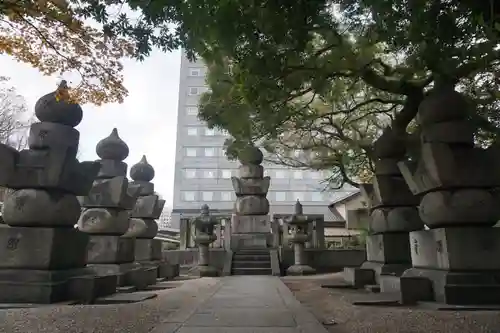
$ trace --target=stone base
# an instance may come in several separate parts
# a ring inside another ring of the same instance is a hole
[[[268,245],[272,240],[272,234],[268,233],[246,233],[244,234],[232,234],[230,242],[232,250],[237,250],[250,248],[255,249],[265,249],[269,247]]]
[[[380,276],[387,276],[400,277],[405,271],[411,267],[411,263],[403,263],[405,264],[400,263],[394,264],[396,263],[382,263],[378,262],[366,261],[361,265],[360,269],[371,270],[374,272],[374,276],[376,284],[381,284]]]
[[[291,265],[287,270],[287,275],[294,276],[312,275],[316,273],[316,270],[308,265]]]
[[[114,264],[129,263],[134,261],[134,252],[135,240],[132,238],[123,238],[119,236],[97,235],[91,235],[88,248],[88,264]]]
[[[190,270],[188,274],[191,276],[208,277],[215,277],[219,276],[219,272],[218,271],[215,267],[211,266],[202,266],[198,265]]]
[[[409,304],[421,301],[435,301],[439,303],[454,305],[500,305],[500,271],[484,272],[452,272],[435,269],[412,268],[405,271],[401,279],[401,297],[403,302]]]
[[[130,263],[113,264],[91,264],[87,266],[92,269],[97,276],[108,276],[113,275],[117,277],[117,286],[123,286],[128,285],[128,278],[130,274],[137,270],[141,269],[141,265],[137,263]]]
[[[176,265],[164,262],[161,262],[158,267],[158,275],[157,277],[161,279],[172,279],[178,276],[179,276],[179,268],[180,270],[179,264],[176,264]]]
[[[409,235],[406,231],[405,233],[390,233],[370,235],[366,237],[366,241],[367,261],[372,262],[403,264],[407,263],[411,263],[410,243],[409,239]]]
[[[95,286],[95,280],[93,271],[84,267],[79,269],[46,271],[38,270],[27,270],[29,269],[18,270],[4,269],[0,270],[0,303],[20,303],[47,304],[67,301],[72,300],[92,299],[98,296],[98,291]],[[78,288],[78,286],[85,286],[85,288]]]
[[[375,277],[375,273],[373,269],[364,269],[356,267],[345,267],[343,272],[343,276],[344,280],[347,284],[352,286],[356,288],[363,288],[367,285],[372,285],[376,284]]]
[[[158,239],[135,239],[135,261],[139,262],[161,260],[162,258],[162,241]]]

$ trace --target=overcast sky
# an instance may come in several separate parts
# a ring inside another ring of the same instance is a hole
[[[145,62],[125,61],[124,66],[125,87],[129,90],[129,95],[122,104],[110,104],[99,107],[88,105],[83,105],[84,115],[83,121],[77,128],[81,134],[80,140],[81,160],[94,160],[98,158],[95,152],[95,147],[99,140],[109,135],[115,126],[120,136],[128,145],[130,149],[130,154],[126,161],[130,168],[134,163],[138,162],[143,154],[147,156],[148,161],[155,169],[156,175],[153,180],[157,190],[167,201],[167,206],[172,207],[176,132],[178,90],[181,55],[179,51],[167,54],[155,51]],[[14,86],[20,94],[25,97],[28,107],[32,112],[35,103],[43,95],[56,89],[58,78],[44,76],[28,65],[14,61],[10,57],[0,55],[0,76],[6,76],[11,78],[10,85]]]

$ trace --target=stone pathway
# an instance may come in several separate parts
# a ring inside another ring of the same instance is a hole
[[[153,329],[151,333],[261,333],[267,332],[280,333],[320,333],[327,332],[314,316],[298,302],[290,291],[279,278],[270,276],[234,276],[222,278],[212,292],[199,300],[196,305],[176,311],[163,320],[163,324],[159,325]]]

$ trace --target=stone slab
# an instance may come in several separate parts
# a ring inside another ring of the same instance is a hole
[[[88,248],[88,264],[112,264],[129,263],[134,261],[135,240],[131,238],[123,238],[119,236],[95,235],[91,235]]]
[[[25,269],[40,270],[63,269],[81,268],[85,266],[87,257],[87,253],[88,236],[73,228],[45,228],[23,227],[6,227],[0,229],[0,269]],[[72,251],[60,250],[66,248]]]
[[[141,262],[143,261],[147,261],[162,260],[162,241],[157,239],[135,239],[135,250],[134,255],[135,261]]]
[[[236,327],[295,327],[296,325],[292,314],[286,310],[260,309],[249,308],[245,309],[222,309],[211,311],[203,310],[194,314],[185,324],[185,326],[213,326]]]
[[[131,293],[119,293],[105,297],[103,297],[96,299],[96,304],[118,304],[131,303],[135,303],[143,301],[157,297],[157,294],[152,293],[140,292],[135,292]]]
[[[385,263],[411,263],[411,256],[409,242],[409,237],[408,233],[388,233],[384,234],[369,235],[366,238],[367,261]]]
[[[236,234],[245,233],[270,233],[270,219],[268,215],[257,215],[245,216],[233,215],[231,221],[231,232]]]

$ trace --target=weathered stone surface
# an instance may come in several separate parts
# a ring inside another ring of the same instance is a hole
[[[391,130],[386,129],[380,137],[375,141],[374,146],[374,151],[376,156],[381,159],[388,158],[392,158],[404,156],[406,149],[406,138],[403,136],[398,134]]]
[[[138,163],[133,166],[132,167],[130,171],[130,176],[134,181],[138,181],[149,182],[154,178],[155,174],[154,168],[149,164],[147,160],[145,155],[143,155],[143,156],[139,163]]]
[[[80,135],[78,131],[71,126],[48,122],[39,122],[31,125],[28,140],[29,147],[32,149],[53,149],[51,148],[61,149],[68,148],[77,151]]]
[[[143,181],[133,181],[129,183],[131,187],[132,186],[138,186],[140,187],[140,191],[139,195],[141,196],[145,196],[152,195],[155,193],[154,188],[154,183]]]
[[[263,161],[263,155],[262,151],[258,148],[254,146],[252,146],[241,150],[238,154],[238,159],[242,165],[260,165]]]
[[[8,193],[4,201],[2,209],[2,215],[5,223],[14,226],[64,226],[73,227],[80,214],[80,204],[74,195],[61,193],[51,193],[45,190],[29,189],[23,189]]]
[[[399,232],[408,232],[423,229],[424,225],[419,215],[417,207],[413,206],[401,206],[403,207],[381,208],[376,208],[371,215],[371,220],[369,224],[369,228],[372,233]]]
[[[264,233],[270,233],[270,219],[268,215],[251,215],[247,216],[239,215],[233,215],[233,217],[231,220],[231,229],[233,233],[246,233],[250,232],[257,233],[261,232]]]
[[[134,208],[131,214],[132,217],[139,218],[151,218],[155,219],[159,217],[163,208],[165,201],[164,200],[160,200],[158,195],[149,195],[147,196],[142,196],[138,197]]]
[[[387,233],[381,234],[367,236],[366,238],[367,260],[371,262],[388,263],[411,263],[411,258],[408,233]]]
[[[260,196],[243,196],[236,199],[235,205],[235,211],[237,215],[265,215],[269,213],[269,204],[268,200],[264,197]]]
[[[38,100],[35,105],[35,114],[38,119],[43,122],[49,122],[61,124],[73,127],[77,126],[81,121],[83,117],[83,111],[79,105],[75,103],[71,103],[61,99],[57,100],[56,97],[56,92],[52,92],[45,95]]]
[[[471,122],[466,120],[459,120],[459,121],[435,123],[427,125],[422,129],[421,134],[422,143],[460,143],[472,146],[473,144],[475,128]]]
[[[18,227],[5,227],[0,229],[0,273],[2,269],[45,270],[60,270],[84,267],[86,263],[87,256],[86,249],[88,242],[88,236],[73,228],[40,228]]]
[[[412,194],[409,189],[407,184],[403,178],[398,176],[384,176],[376,175],[373,180],[373,200],[371,204],[372,208],[383,206],[413,206],[418,205],[419,199]]]
[[[410,246],[412,262],[413,267],[427,268],[431,267],[436,269],[438,266],[438,252],[437,243],[434,237],[434,234],[428,230],[420,230],[418,231],[414,231],[409,233]]]
[[[471,111],[471,104],[463,95],[452,89],[448,89],[444,90],[432,91],[422,102],[419,107],[417,118],[417,121],[422,125],[466,119],[469,115]]]
[[[231,248],[234,250],[249,248],[255,249],[256,248],[267,248],[271,241],[271,233],[264,234],[266,233],[247,233],[239,234],[233,233],[231,236]]]
[[[397,163],[399,162],[399,158],[382,158],[384,159],[379,159],[375,161],[375,172],[377,175],[384,176],[401,176],[401,173],[398,167]]]
[[[255,178],[247,179],[242,179],[235,177],[231,177],[233,187],[237,196],[255,195],[259,195],[264,196],[267,194],[270,184],[270,177],[265,177],[261,179],[253,179]]]
[[[462,189],[464,190],[431,192],[426,194],[422,199],[419,209],[420,215],[425,224],[430,227],[434,227],[452,225],[478,225],[491,226],[495,225],[500,218],[500,206],[494,196],[489,192],[485,190],[475,189]]]
[[[136,236],[137,238],[146,239],[151,239],[155,237],[157,235],[158,231],[158,225],[154,219],[149,219],[143,218],[145,219],[142,219],[146,226],[146,228],[140,235]]]
[[[107,179],[115,177],[126,177],[127,173],[127,164],[121,161],[111,160],[107,159],[103,159],[98,161],[100,164],[100,168],[99,172],[97,176],[98,179]]]
[[[239,168],[239,177],[243,179],[250,178],[262,179],[264,175],[264,168],[260,165],[240,165]]]
[[[128,231],[130,222],[129,217],[130,211],[118,209],[106,208],[91,208],[87,209],[84,209],[78,221],[78,227],[80,231],[91,234],[112,235],[123,235]]]
[[[133,209],[140,192],[140,188],[136,187],[129,188],[127,177],[120,176],[118,177],[114,177],[110,179],[106,179],[96,180],[88,195],[80,198],[83,207],[102,207],[119,208],[129,210]]]
[[[6,186],[10,181],[14,175],[17,159],[18,161],[19,152],[13,148],[4,144],[0,144],[0,160],[2,161],[0,164],[0,186]]]
[[[88,248],[88,264],[115,264],[133,262],[134,260],[134,255],[135,243],[133,238],[124,238],[119,236],[97,235],[91,235]]]
[[[99,141],[96,147],[96,152],[98,156],[102,159],[106,159],[118,161],[122,161],[126,159],[129,153],[129,149],[127,145],[119,136],[116,128],[114,128],[109,136]]]
[[[137,239],[135,246],[135,261],[140,262],[144,261],[148,261],[161,260],[162,258],[162,241],[155,239]]]
[[[143,234],[146,234],[148,230],[148,226],[143,219],[135,218],[130,218],[129,221],[129,227],[127,230],[121,237],[128,238],[135,238]]]

